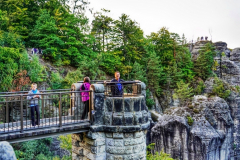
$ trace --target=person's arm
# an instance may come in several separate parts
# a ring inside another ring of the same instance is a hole
[[[33,96],[35,95],[28,95],[27,97],[28,101],[29,99],[33,99]],[[31,90],[30,92],[29,90],[28,94],[32,94]]]
[[[41,99],[41,95],[36,95],[36,99],[37,98]],[[37,93],[40,93],[38,90]]]

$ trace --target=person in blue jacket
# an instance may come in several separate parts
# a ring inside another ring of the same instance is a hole
[[[39,107],[38,102],[41,97],[42,96],[37,94],[41,93],[37,90],[37,84],[35,83],[34,82],[31,86],[31,90],[28,92],[29,96],[28,94],[27,98],[30,102],[31,114],[32,126],[39,125],[40,125],[40,120]],[[35,119],[35,111],[36,113],[36,122]]]

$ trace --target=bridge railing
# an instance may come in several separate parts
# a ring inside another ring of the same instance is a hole
[[[40,99],[36,98],[33,99],[28,97],[34,96],[30,94],[14,94],[0,95],[0,106],[1,110],[3,110],[5,114],[0,115],[0,134],[3,133],[21,132],[31,130],[38,128],[43,128],[60,127],[65,126],[71,124],[76,124],[82,122],[90,121],[90,117],[83,116],[83,112],[85,106],[82,100],[83,96],[81,96],[81,91],[66,91],[62,92],[57,92],[41,93],[36,95],[42,96]],[[34,114],[35,124],[32,121],[32,116],[34,112]],[[89,93],[90,98],[92,94],[90,94],[93,91],[83,91]],[[36,105],[38,105],[39,113],[36,112]],[[39,116],[39,121],[37,120],[37,116]]]
[[[121,97],[136,96],[141,95],[141,86],[140,81],[127,81],[123,82],[106,82],[105,89],[105,96],[114,97]]]

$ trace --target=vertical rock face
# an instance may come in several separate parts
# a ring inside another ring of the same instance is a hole
[[[145,93],[146,86],[143,83],[141,84],[142,94],[137,96],[117,97],[105,97],[104,93],[104,89],[103,85],[95,84],[91,86],[94,90],[94,106],[95,112],[93,124],[90,128],[89,132],[85,133],[77,134],[73,134],[72,139],[73,151],[73,159],[80,159],[103,160],[107,159],[112,160],[118,159],[121,160],[125,159],[128,160],[133,159],[146,160],[146,134],[147,130],[150,126],[150,119],[147,108],[145,100],[146,91]]]
[[[11,145],[7,142],[0,142],[0,160],[16,160],[15,152],[14,151]]]
[[[166,114],[159,118],[158,123],[153,127],[151,135],[152,137],[152,142],[155,143],[155,151],[160,152],[163,148],[166,153],[170,153],[173,158],[184,160],[194,160],[198,159],[205,160],[229,160],[233,151],[233,121],[230,113],[230,109],[227,103],[222,99],[218,97],[213,98],[209,99],[203,96],[196,96],[193,101],[193,109],[186,107],[177,108],[169,109]],[[190,119],[194,120],[192,124]]]
[[[230,60],[235,62],[235,63],[239,68],[240,66],[240,48],[235,48],[235,50],[234,48],[230,54]]]

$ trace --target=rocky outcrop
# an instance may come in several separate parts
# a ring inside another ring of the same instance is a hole
[[[230,55],[230,60],[234,62],[239,68],[240,66],[240,48],[237,48],[233,49]]]
[[[197,42],[191,47],[190,51],[192,54],[192,59],[196,60],[199,54],[199,51],[203,48],[201,47],[205,47],[203,46],[209,42],[211,41],[199,41]]]
[[[0,160],[16,160],[15,152],[14,151],[12,147],[9,143],[4,141],[5,142],[0,142]]]
[[[233,121],[230,113],[230,109],[226,101],[218,97],[210,98],[203,96],[195,96],[192,104],[188,107],[181,107],[171,108],[165,111],[166,114],[160,117],[157,124],[153,127],[151,135],[152,141],[155,145],[155,151],[160,152],[163,148],[166,153],[170,153],[173,158],[185,160],[193,160],[197,159],[206,160],[226,160],[230,159],[231,152],[233,152]]]

